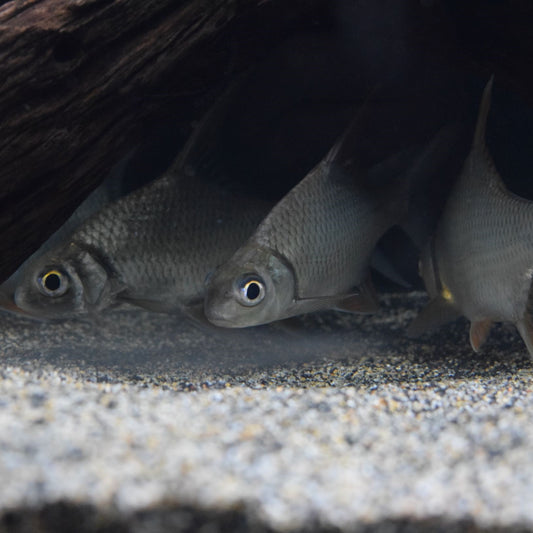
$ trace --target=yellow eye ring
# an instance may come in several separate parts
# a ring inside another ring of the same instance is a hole
[[[54,269],[51,269],[42,274],[39,278],[39,287],[42,293],[47,296],[57,297],[63,295],[68,288],[68,277],[58,270]]]
[[[259,276],[249,276],[244,277],[238,286],[239,290],[239,298],[242,304],[248,306],[254,306],[260,303],[265,298],[265,284]]]

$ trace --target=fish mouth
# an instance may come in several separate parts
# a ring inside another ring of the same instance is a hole
[[[238,328],[243,327],[227,316],[224,312],[224,305],[221,309],[219,305],[213,305],[211,300],[207,299],[204,304],[204,314],[207,320],[212,324],[219,327],[228,328]]]
[[[238,328],[242,326],[237,325],[231,321],[231,319],[226,318],[218,312],[211,309],[205,308],[204,311],[205,316],[210,323],[216,326],[226,328]]]
[[[18,306],[15,299],[15,294],[10,293],[0,290],[0,309],[11,312],[17,314],[30,316],[31,314],[26,310]]]

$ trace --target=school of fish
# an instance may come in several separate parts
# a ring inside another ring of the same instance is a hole
[[[364,167],[352,153],[358,130],[357,114],[327,155],[275,205],[224,185],[224,180],[212,180],[202,163],[211,137],[225,108],[223,99],[206,115],[170,169],[162,177],[121,198],[109,194],[106,183],[83,204],[63,228],[38,250],[0,288],[0,307],[44,319],[92,316],[125,303],[159,312],[180,313],[219,327],[238,328],[268,323],[319,310],[332,309],[368,314],[378,310],[378,301],[369,270],[376,265],[378,240],[393,226],[401,226],[409,235],[411,202],[416,184],[430,177],[438,157],[446,157],[450,129],[444,128],[425,144],[394,153],[381,162]],[[411,237],[421,250],[419,269],[431,301],[408,328],[407,335],[416,336],[463,316],[470,321],[470,343],[476,352],[484,344],[494,321],[514,323],[533,357],[533,202],[508,192],[485,145],[485,133],[493,83],[492,77],[484,89],[471,148],[433,232],[421,241],[420,233]],[[390,264],[378,269],[387,276]]]

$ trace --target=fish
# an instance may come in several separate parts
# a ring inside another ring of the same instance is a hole
[[[21,264],[13,274],[0,285],[0,309],[11,311],[18,313],[23,311],[14,304],[14,294],[23,274],[30,265],[34,264],[42,255],[60,245],[84,222],[107,204],[122,196],[124,167],[131,157],[131,152],[117,164],[103,182],[91,192],[64,223],[33,253]]]
[[[410,174],[417,163],[406,166],[407,161],[413,162],[415,147],[406,148],[361,172],[351,153],[357,127],[355,118],[325,157],[276,205],[243,246],[223,265],[216,270],[207,282],[204,312],[207,319],[216,326],[236,328],[260,325],[305,313],[328,309],[362,313],[374,313],[378,308],[377,297],[370,280],[369,270],[372,253],[381,236],[405,216],[409,199]]]
[[[198,318],[196,309],[202,307],[205,277],[225,261],[253,231],[273,205],[228,186],[223,180],[215,180],[199,171],[217,123],[225,108],[226,94],[205,116],[169,170],[156,180],[105,206],[86,220],[64,242],[36,258],[24,270],[14,294],[15,306],[35,316],[52,319],[99,315],[103,311],[127,303],[157,312],[180,313]]]
[[[407,331],[408,335],[414,337],[464,316],[470,321],[469,340],[474,351],[479,351],[487,339],[494,322],[510,322],[516,326],[531,356],[533,356],[533,202],[514,194],[507,189],[486,146],[485,137],[494,77],[490,78],[483,91],[472,145],[461,172],[450,194],[434,235],[421,254],[419,269],[431,301],[410,325]]]

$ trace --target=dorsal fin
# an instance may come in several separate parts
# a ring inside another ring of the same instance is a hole
[[[179,154],[172,165],[172,170],[177,173],[185,171],[186,172],[190,169],[195,170],[202,161],[211,148],[214,141],[216,132],[227,115],[230,102],[232,102],[232,97],[239,84],[240,78],[236,81],[231,83],[225,91],[202,117]]]
[[[325,158],[325,163],[331,163],[335,161],[338,155],[340,149],[346,138],[347,134],[349,128],[347,128],[341,135],[337,140],[333,146],[329,151]]]
[[[485,140],[487,119],[491,103],[492,90],[494,79],[494,75],[492,75],[484,88],[480,105],[475,131],[473,142],[473,149],[485,151]]]
[[[498,187],[504,194],[510,194],[502,178],[497,169],[486,143],[486,133],[487,119],[491,104],[492,89],[494,80],[493,74],[484,88],[480,104],[476,126],[471,151],[469,157],[476,170],[470,173],[471,179],[483,181],[484,186],[489,184]]]
[[[372,89],[370,90],[356,111],[352,119],[346,128],[337,140],[324,159],[325,163],[331,163],[335,161],[339,162],[339,159],[343,157],[343,149],[347,139],[356,134],[363,114],[366,111],[370,101],[380,87],[377,85]],[[349,154],[350,158],[353,154]],[[344,161],[340,161],[342,164]]]

